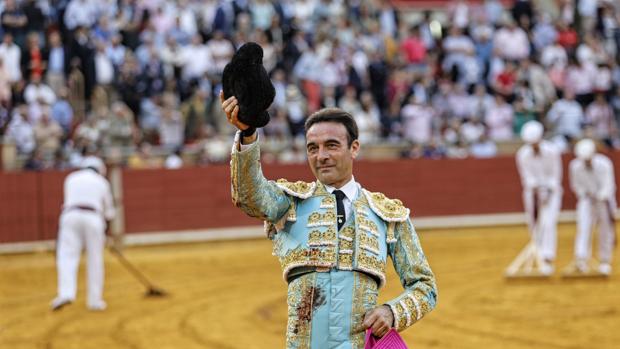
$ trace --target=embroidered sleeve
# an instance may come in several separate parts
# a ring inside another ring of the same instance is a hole
[[[396,242],[389,245],[389,253],[397,273],[404,288],[404,292],[394,299],[387,302],[394,315],[394,326],[396,330],[401,331],[418,321],[435,307],[437,296],[437,290],[434,276],[423,252],[417,235],[410,220],[397,223],[395,228]]]
[[[291,205],[291,200],[275,182],[267,180],[263,175],[260,162],[260,152],[258,141],[250,145],[242,151],[238,151],[239,131],[236,136],[231,155],[231,191],[233,203],[251,217],[255,217],[271,223],[276,223],[287,213]]]

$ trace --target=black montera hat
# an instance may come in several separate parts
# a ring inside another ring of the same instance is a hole
[[[275,89],[265,69],[262,64],[263,54],[262,48],[257,44],[252,42],[248,42],[239,48],[231,60],[224,69],[222,79],[224,97],[228,98],[234,95],[237,99],[239,104],[238,120],[252,127],[264,127],[269,121],[271,115],[266,111],[273,101],[275,94]]]

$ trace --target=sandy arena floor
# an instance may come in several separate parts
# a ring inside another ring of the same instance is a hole
[[[105,294],[109,309],[103,313],[88,312],[84,306],[83,264],[80,273],[79,297],[76,303],[55,313],[49,311],[48,304],[55,294],[54,255],[47,253],[0,256],[0,348],[58,348],[62,349],[117,348],[147,349],[173,348],[252,349],[283,348],[286,317],[285,288],[276,259],[271,256],[270,242],[262,241],[225,242],[133,248],[126,249],[126,257],[132,261],[160,287],[170,292],[170,297],[159,299],[143,299],[144,288],[133,279],[113,256],[106,251],[106,279]],[[505,281],[503,271],[528,240],[524,227],[438,230],[420,233],[423,246],[438,279],[439,301],[437,309],[421,322],[402,333],[411,348],[473,349],[488,348],[619,348],[620,338],[620,263],[614,262],[614,274],[608,279],[561,280],[559,273],[547,280]],[[559,269],[570,261],[574,225],[561,226]],[[391,269],[381,299],[386,300],[400,292],[400,285]]]

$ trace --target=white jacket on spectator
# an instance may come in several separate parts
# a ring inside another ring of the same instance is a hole
[[[9,76],[9,80],[12,84],[22,79],[20,63],[21,57],[21,52],[19,46],[13,43],[10,46],[3,42],[0,46],[0,58],[3,62],[3,64]]]
[[[31,124],[27,121],[24,118],[21,114],[15,112],[11,121],[8,125],[6,133],[6,137],[14,141],[16,145],[17,149],[20,154],[29,154],[33,152],[36,145],[34,133],[34,130]]]

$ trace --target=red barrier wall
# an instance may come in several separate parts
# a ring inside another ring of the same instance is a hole
[[[521,188],[513,156],[490,159],[366,161],[356,162],[354,172],[357,180],[368,190],[384,192],[387,196],[401,199],[410,208],[414,217],[429,216],[517,212],[522,210]],[[230,193],[229,168],[225,165],[200,168],[189,168],[177,170],[124,170],[122,175],[125,216],[125,229],[127,233],[196,229],[260,224],[257,220],[247,217],[231,204]],[[62,197],[62,182],[68,172],[10,173],[0,173],[0,243],[52,239],[56,237]],[[272,179],[282,178],[311,181],[313,177],[307,165],[274,165],[264,164],[265,177]],[[563,209],[575,209],[575,199],[567,184],[567,156],[564,160],[564,184]],[[609,155],[614,162],[616,173],[620,173],[620,152]],[[620,176],[616,176],[617,184],[620,185]]]

